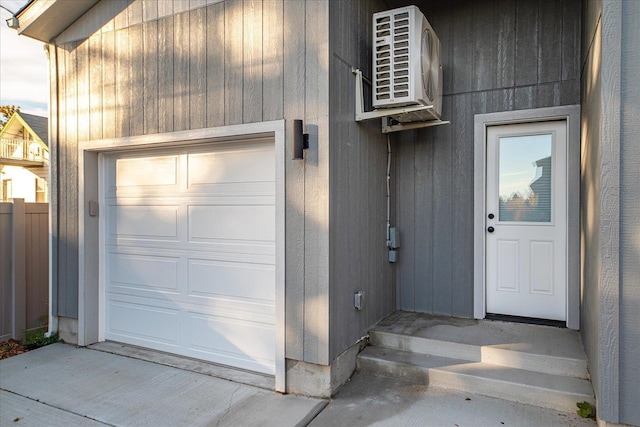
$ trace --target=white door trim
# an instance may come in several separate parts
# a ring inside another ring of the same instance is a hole
[[[568,167],[567,174],[568,196],[567,213],[568,217],[567,238],[567,328],[579,329],[580,321],[580,286],[579,273],[580,239],[579,230],[580,188],[580,105],[500,112],[476,115],[474,126],[474,293],[474,318],[483,319],[486,314],[486,253],[485,211],[486,191],[486,138],[487,126],[556,120],[567,120],[567,159]]]
[[[102,200],[101,185],[103,178],[103,171],[100,153],[133,149],[137,150],[148,148],[173,147],[187,144],[191,145],[261,137],[272,137],[275,143],[276,197],[276,272],[275,301],[276,319],[275,391],[286,392],[285,365],[285,171],[285,120],[273,121],[167,133],[81,142],[78,145],[79,217],[79,280],[78,345],[85,346],[104,339],[103,311],[101,293],[104,289],[104,261],[102,252],[104,227],[104,215],[91,216],[89,210],[89,202]]]

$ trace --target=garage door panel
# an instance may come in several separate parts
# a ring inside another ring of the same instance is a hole
[[[178,292],[178,278],[180,258],[176,257],[157,256],[147,255],[137,255],[122,253],[109,253],[108,260],[109,282],[114,285],[118,285],[122,287],[152,290],[171,291]]]
[[[207,243],[193,242],[187,244],[180,242],[134,241],[126,239],[112,239],[107,246],[107,252],[134,255],[149,255],[150,250],[154,256],[165,257],[182,257],[215,261],[267,265],[275,265],[275,244],[262,242],[250,244],[222,243],[211,244]]]
[[[125,285],[115,282],[109,283],[109,292],[107,295],[107,299],[114,298],[125,298],[128,300],[135,298],[142,298],[145,304],[158,304],[158,306],[162,306],[164,302],[170,302],[171,306],[175,306],[175,303],[179,302],[183,293],[180,291],[168,291],[146,287]],[[176,309],[181,309],[178,305]]]
[[[176,154],[168,156],[156,156],[147,161],[148,157],[136,158],[108,158],[106,164],[107,174],[105,197],[114,197],[117,191],[118,196],[133,195],[139,195],[143,193],[160,193],[170,191],[175,192],[179,190],[181,177],[179,175],[179,158]]]
[[[275,202],[275,196],[271,195],[232,195],[228,194],[222,195],[214,195],[210,192],[204,193],[194,192],[189,194],[185,191],[179,194],[173,194],[165,193],[161,195],[156,194],[140,196],[126,196],[109,199],[106,200],[108,207],[123,206],[129,206],[133,207],[144,206],[178,206],[184,209],[188,206],[196,205],[209,206],[214,205],[225,206],[273,206]]]
[[[213,358],[217,360],[224,360],[228,364],[265,373],[273,374],[275,349],[273,337],[275,331],[273,325],[239,321],[227,318],[197,313],[189,313],[190,336],[189,349],[200,354],[204,358]]]
[[[179,324],[180,310],[161,307],[157,305],[148,305],[110,299],[108,303],[108,309],[111,315],[111,319],[105,332],[107,339],[122,340],[140,345],[159,344],[164,348],[171,347],[178,347],[180,335]]]
[[[275,208],[271,206],[213,206],[189,206],[188,210],[189,220],[189,239],[198,241],[223,239],[224,240],[269,241],[275,241]]]
[[[174,241],[178,240],[178,228],[179,206],[127,205],[129,206],[112,206],[109,208],[110,212],[110,221],[109,228],[111,236],[146,239],[154,239],[163,240],[170,239]]]
[[[275,242],[253,241],[211,240],[207,241],[195,241],[191,240],[188,245],[195,251],[201,251],[207,253],[202,255],[206,258],[236,262],[244,262],[260,264],[274,264],[275,256]]]
[[[222,295],[243,298],[269,301],[273,302],[275,298],[273,291],[275,284],[275,267],[271,265],[260,265],[244,263],[234,263],[197,259],[189,259],[189,294],[201,297],[218,297]]]
[[[185,194],[194,195],[202,195],[218,197],[234,197],[237,202],[239,199],[238,195],[243,198],[252,197],[258,197],[274,199],[275,195],[275,186],[273,182],[262,183],[248,182],[246,183],[234,183],[202,185],[192,185],[186,190]],[[221,204],[230,204],[224,202]]]
[[[255,242],[249,242],[245,244],[241,244],[228,242],[220,243],[219,242],[213,243],[191,242],[191,246],[207,251],[206,254],[197,253],[198,257],[202,256],[203,258],[222,261],[237,262],[242,262],[260,264],[275,264],[275,244],[271,243]]]
[[[156,156],[136,158],[121,158],[116,160],[115,165],[115,185],[118,189],[122,189],[134,187],[153,187],[177,185],[179,181],[178,172],[178,165],[179,159],[177,155],[168,155],[166,156]]]
[[[134,306],[145,307],[157,307],[163,310],[177,311],[183,313],[198,313],[202,315],[210,315],[242,321],[265,324],[273,324],[275,320],[275,308],[273,302],[257,300],[241,299],[230,297],[219,297],[211,298],[192,296],[181,294],[164,294],[158,293],[152,294],[146,293],[142,290],[134,289],[127,293],[109,292],[106,297],[108,302],[113,301]]]
[[[164,240],[140,239],[114,236],[107,242],[110,249],[119,252],[139,253],[143,254],[150,250],[159,255],[170,256],[176,254],[192,253],[197,257],[224,261],[263,264],[275,264],[275,243],[260,241],[194,241],[188,242]]]
[[[204,153],[193,153],[188,155],[188,178],[189,188],[196,186],[218,186],[233,183],[270,183],[275,188],[275,161],[274,146],[260,146],[249,146],[232,149],[225,147],[221,150],[214,150]]]

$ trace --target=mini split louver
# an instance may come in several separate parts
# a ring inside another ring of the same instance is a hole
[[[432,106],[432,108],[396,117],[399,122],[408,122],[440,119],[442,103],[442,69],[440,57],[440,41],[425,17],[415,5],[373,14],[373,67],[374,71],[373,84],[373,107],[378,110],[382,109],[409,106]]]

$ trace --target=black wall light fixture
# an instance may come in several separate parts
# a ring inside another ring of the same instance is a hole
[[[304,159],[304,154],[303,150],[309,148],[309,134],[303,133],[303,120],[292,120],[291,123],[292,147],[292,160],[300,159]]]

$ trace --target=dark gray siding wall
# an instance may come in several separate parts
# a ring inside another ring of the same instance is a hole
[[[406,310],[465,317],[473,317],[473,126],[475,114],[576,104],[580,103],[580,31],[581,2],[577,0],[511,0],[479,1],[458,0],[445,2],[417,2],[441,40],[444,80],[443,119],[452,121],[449,125],[403,133],[392,136],[395,155],[395,189],[397,193],[397,222],[402,238],[397,269],[397,307]],[[409,3],[388,2],[393,7]]]
[[[53,133],[52,150],[56,150],[58,178],[52,185],[52,210],[54,217],[54,286],[57,291],[57,315],[76,319],[78,311],[78,142],[285,119],[302,119],[317,130],[313,149],[309,151],[307,161],[292,161],[288,143],[286,150],[286,328],[287,357],[315,363],[328,363],[328,73],[328,4],[322,1],[244,0],[103,0],[56,38],[56,48],[52,49],[52,119]]]
[[[640,265],[638,261],[640,257],[640,186],[640,83],[640,49],[640,2],[633,1],[622,3],[621,88],[621,140],[620,157],[621,161],[620,212],[620,264],[621,287],[620,328],[620,422],[640,426],[640,409],[637,386],[640,382],[640,372],[638,365],[640,350]]]
[[[371,326],[395,308],[394,266],[388,262],[386,244],[386,194],[387,138],[381,132],[380,120],[358,123],[354,122],[355,106],[355,79],[350,67],[360,68],[367,77],[371,77],[371,15],[384,8],[381,2],[371,1],[330,1],[330,145],[330,225],[330,352],[333,359],[364,335]],[[354,295],[356,291],[364,291],[364,302],[362,311],[354,310]],[[364,88],[370,106],[370,87],[365,83]]]

